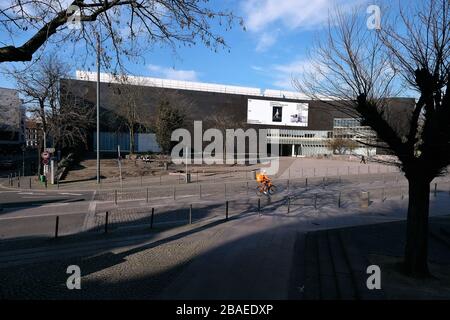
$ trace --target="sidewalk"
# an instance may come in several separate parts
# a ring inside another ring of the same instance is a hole
[[[304,285],[301,258],[305,256],[299,248],[304,248],[304,235],[311,231],[395,221],[405,218],[405,201],[390,201],[372,205],[369,210],[359,210],[352,212],[332,207],[318,211],[302,209],[287,215],[284,207],[277,210],[268,206],[259,214],[253,211],[233,217],[226,223],[223,218],[215,218],[169,230],[159,229],[152,231],[144,228],[140,231],[119,230],[107,235],[100,234],[92,235],[88,238],[63,238],[39,248],[30,249],[15,249],[12,241],[2,248],[0,259],[0,280],[2,284],[0,298],[24,298],[123,299],[144,298],[263,299],[303,298]],[[67,265],[80,265],[82,276],[82,291],[67,290],[65,286]],[[448,214],[449,201],[448,195],[438,195],[439,201],[432,200],[432,215]]]

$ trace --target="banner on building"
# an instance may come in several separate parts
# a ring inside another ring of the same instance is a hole
[[[308,127],[308,103],[301,103],[252,99],[248,99],[247,123],[252,124],[277,125],[282,126],[291,126]]]

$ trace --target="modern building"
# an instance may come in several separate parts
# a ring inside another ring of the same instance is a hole
[[[215,84],[129,76],[125,85],[111,74],[100,73],[101,108],[103,117],[110,112],[115,112],[120,104],[117,94],[123,91],[124,86],[138,89],[143,92],[141,102],[149,113],[155,115],[161,96],[174,96],[181,102],[187,116],[188,129],[193,130],[189,124],[196,120],[203,120],[203,130],[213,127],[246,128],[267,129],[269,142],[277,135],[280,146],[280,155],[305,156],[327,155],[332,153],[327,143],[336,136],[351,139],[377,139],[369,127],[361,125],[360,119],[349,118],[348,113],[330,105],[326,100],[312,100],[305,95],[297,92]],[[62,88],[81,103],[95,106],[97,73],[77,71],[74,79],[63,79]],[[390,105],[403,118],[415,101],[407,98],[394,98],[390,100]],[[375,154],[376,150],[360,144],[352,153],[367,155]],[[101,131],[108,132],[114,131],[118,126],[108,126],[106,117],[101,126]],[[113,145],[107,148],[117,148]]]
[[[19,98],[19,94],[17,90],[6,88],[0,88],[0,145],[2,153],[6,154],[19,152],[25,141],[25,110],[21,99]]]
[[[25,144],[27,148],[34,148],[32,149],[38,148],[42,139],[43,132],[42,131],[42,122],[36,119],[27,119],[25,122]]]

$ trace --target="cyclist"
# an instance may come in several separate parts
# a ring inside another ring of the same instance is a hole
[[[258,183],[264,186],[264,194],[267,194],[268,189],[271,182],[271,180],[267,175],[265,170],[264,170],[256,174],[256,179]]]

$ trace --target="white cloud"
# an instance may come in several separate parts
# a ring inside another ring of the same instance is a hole
[[[247,0],[243,6],[245,24],[247,28],[258,36],[258,43],[256,47],[256,51],[263,51],[275,44],[280,33],[274,33],[268,30],[281,29],[287,31],[299,29],[314,29],[322,27],[326,25],[330,12],[338,6],[345,11],[358,3],[367,1],[365,0],[269,0]]]
[[[172,68],[165,67],[151,64],[150,63],[147,67],[151,74],[155,76],[173,80],[194,81],[198,81],[198,74],[196,71],[192,70],[179,70]]]
[[[274,70],[283,74],[291,74],[296,75],[311,71],[315,68],[311,60],[307,59],[299,58],[295,60],[286,64],[282,64],[274,65],[273,68]]]
[[[318,66],[312,60],[305,58],[299,57],[290,62],[283,64],[277,64],[270,66],[267,68],[263,68],[259,66],[252,66],[252,69],[260,73],[263,73],[267,75],[272,78],[272,85],[277,88],[284,90],[297,90],[293,84],[293,79],[299,79],[305,74],[310,72],[314,72]]]
[[[271,24],[276,22],[289,29],[306,28],[315,28],[323,25],[327,22],[329,11],[334,9],[337,6],[347,6],[351,4],[355,4],[355,1],[347,0],[258,0],[247,0],[243,7],[246,18],[245,20],[247,28],[251,31],[262,31]]]
[[[273,45],[277,41],[278,33],[279,32],[272,32],[274,33],[268,32],[264,32],[260,37],[259,39],[255,50],[258,52],[262,52],[265,51]]]

